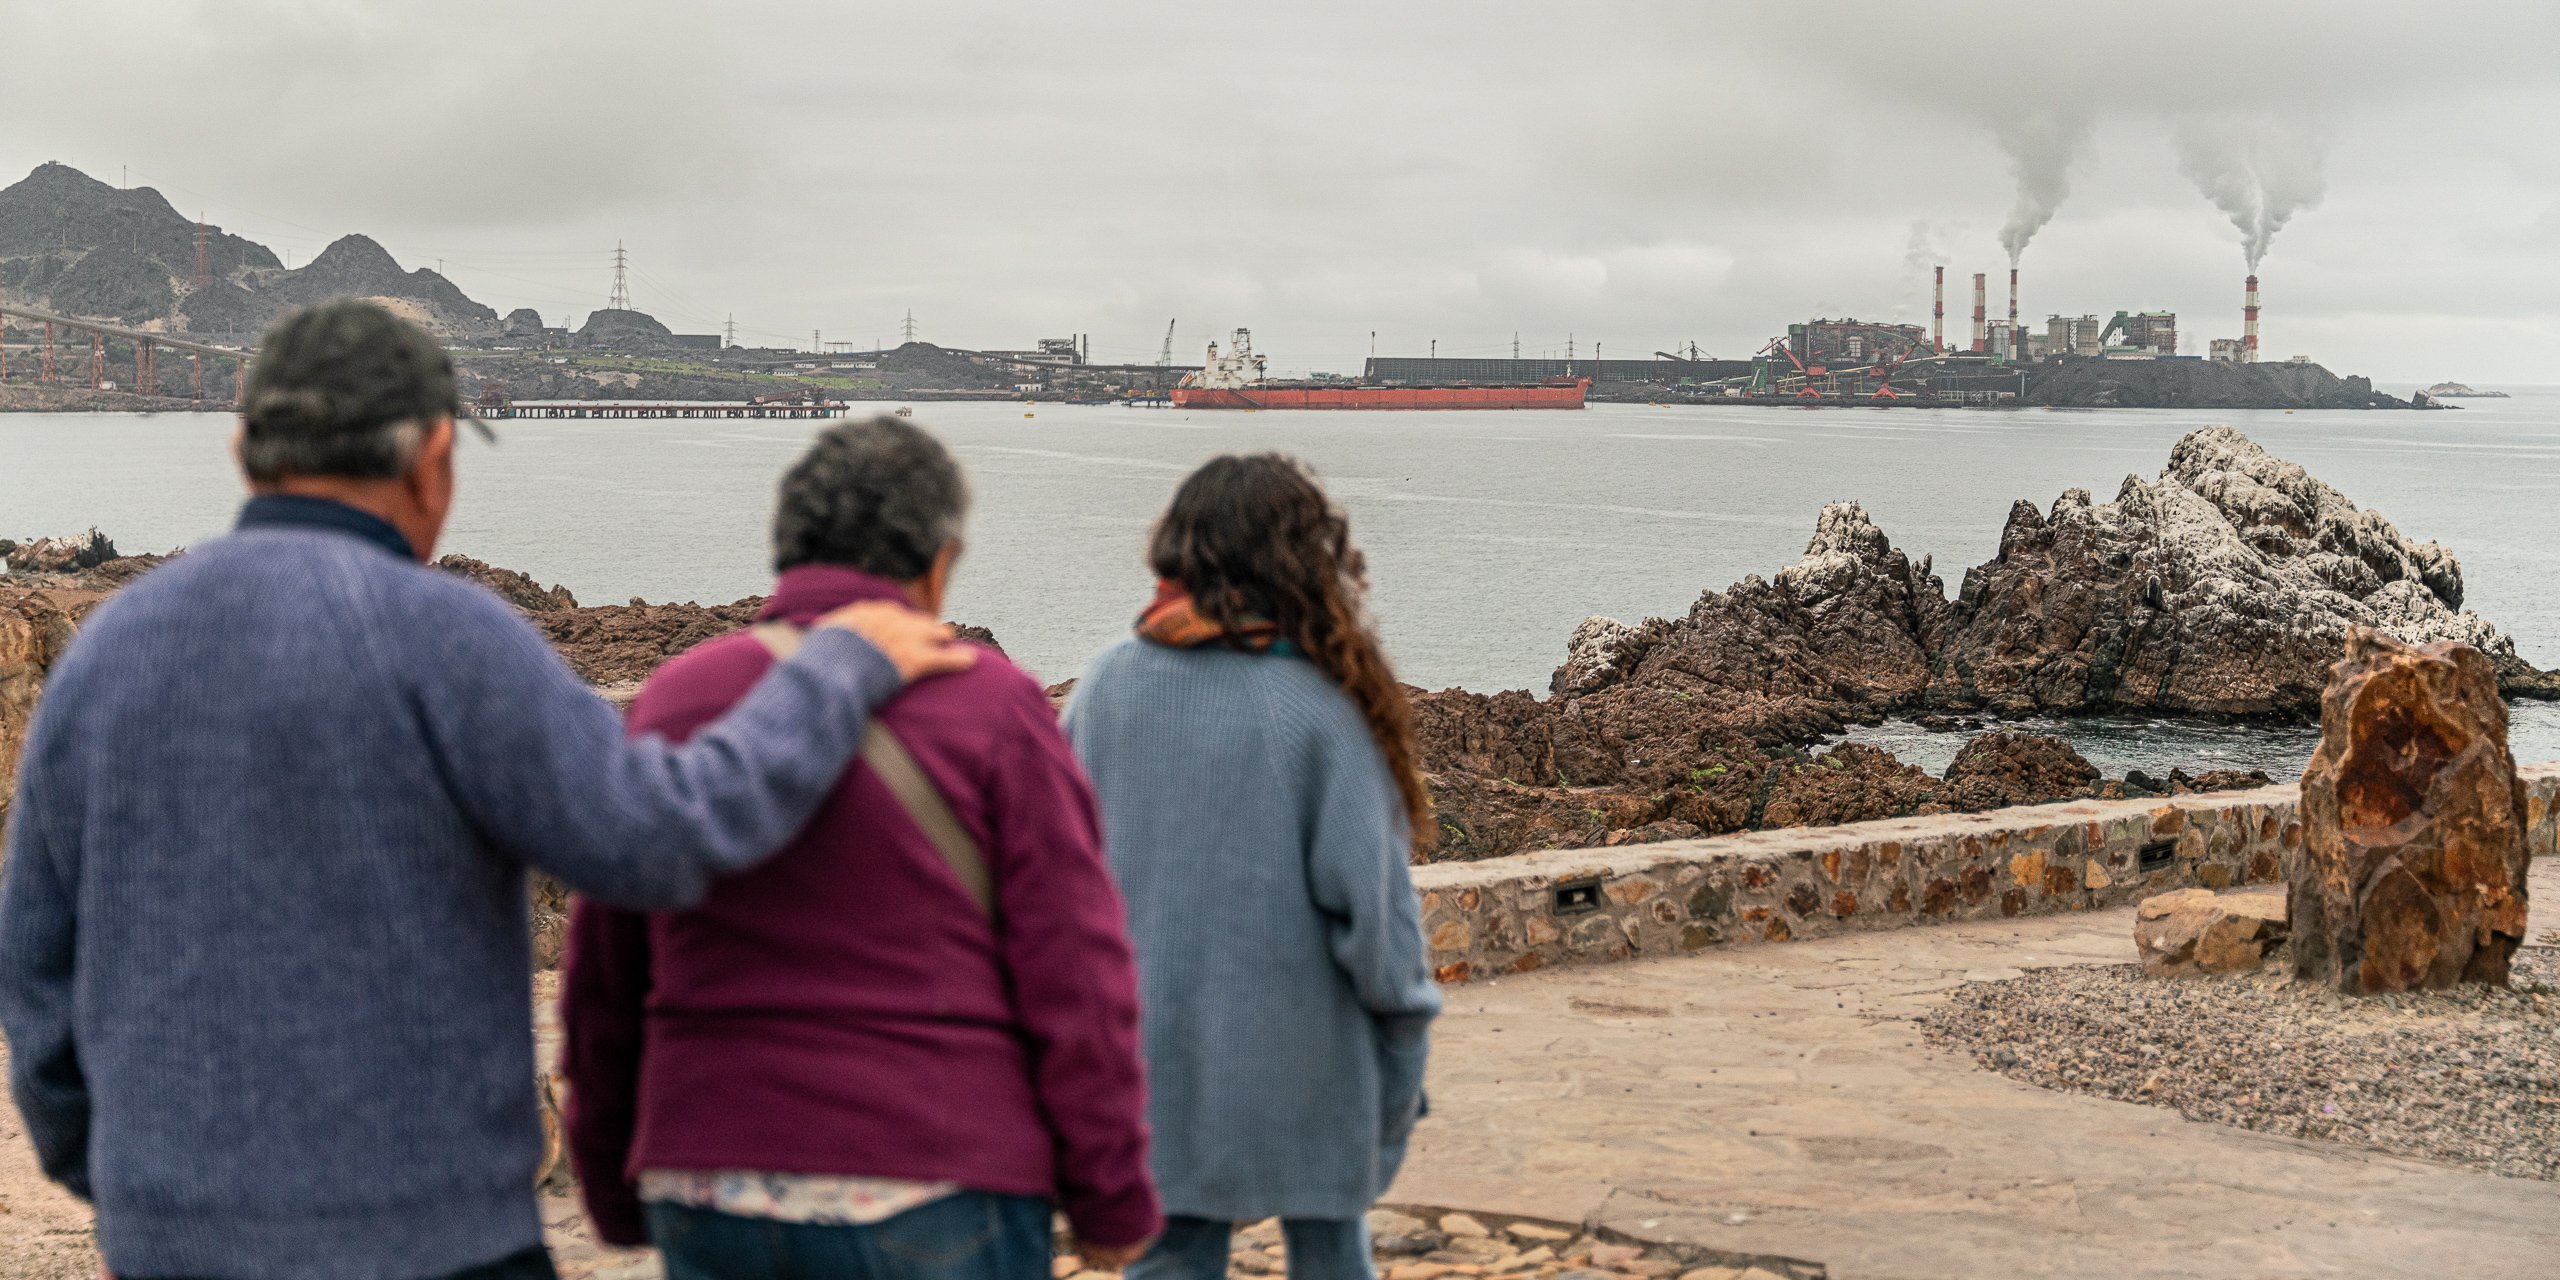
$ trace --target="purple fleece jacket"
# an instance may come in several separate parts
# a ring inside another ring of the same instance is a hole
[[[1161,1217],[1149,1177],[1135,972],[1121,901],[1104,865],[1093,793],[1037,683],[989,650],[970,671],[916,684],[877,712],[938,786],[983,849],[997,890],[999,924],[991,927],[929,842],[866,764],[855,764],[793,843],[765,864],[717,882],[698,908],[648,916],[579,903],[573,915],[564,996],[571,1147],[598,1232],[612,1243],[641,1243],[645,1235],[634,1179],[645,1168],[821,1173],[953,1182],[975,1190],[1054,1197],[1083,1239],[1108,1246],[1135,1243],[1157,1232]],[[743,633],[704,644],[660,669],[633,706],[630,729],[680,740],[743,696],[772,661],[759,641]],[[762,617],[804,624],[853,600],[901,598],[894,583],[839,567],[810,565],[784,572]]]

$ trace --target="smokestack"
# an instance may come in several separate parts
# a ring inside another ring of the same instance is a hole
[[[1975,353],[1987,353],[1987,274],[1976,272],[1973,277],[1973,294],[1972,329],[1970,350]]]
[[[2258,331],[2260,307],[2258,278],[2254,273],[2246,277],[2244,301],[2244,328],[2241,359],[2247,363],[2257,363],[2259,344]]]
[[[2012,350],[2009,354],[2014,358],[2023,356],[2023,340],[2019,327],[2019,270],[2014,264],[2009,271],[2008,320]]]
[[[1934,267],[1933,318],[1933,352],[1942,355],[1945,350],[1943,335],[1944,303],[1944,265]]]

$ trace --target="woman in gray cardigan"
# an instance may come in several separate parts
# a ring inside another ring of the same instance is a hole
[[[1407,863],[1433,829],[1415,758],[1410,708],[1364,615],[1365,569],[1344,517],[1301,465],[1278,455],[1216,458],[1186,480],[1156,528],[1148,556],[1159,590],[1133,637],[1099,655],[1076,688],[1066,726],[1099,794],[1110,865],[1125,896],[1139,961],[1154,1173],[1169,1221],[1160,1243],[1127,1273],[1131,1280],[1223,1280],[1233,1222],[1281,1217],[1292,1280],[1366,1280],[1372,1273],[1364,1215],[1393,1178],[1419,1115],[1429,1024],[1442,1003],[1429,969]]]

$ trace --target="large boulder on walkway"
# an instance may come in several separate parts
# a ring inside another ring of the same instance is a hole
[[[2476,648],[2448,641],[2415,646],[2368,627],[2352,628],[2322,700],[2322,738],[2301,782],[2305,840],[2286,865],[2296,975],[2354,995],[2450,987],[2460,982],[2504,985],[2527,920],[2526,804],[2507,741],[2508,723],[2494,662]]]
[[[2208,889],[2188,888],[2148,898],[2138,906],[2135,937],[2139,959],[2147,975],[2161,977],[2193,976],[2252,970],[2259,966],[2269,949],[2287,937],[2289,913],[2285,890],[2279,886],[2257,886],[2218,894]]]

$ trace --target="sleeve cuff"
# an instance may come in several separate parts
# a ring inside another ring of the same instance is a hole
[[[1165,1225],[1153,1186],[1143,1179],[1132,1189],[1109,1196],[1076,1196],[1065,1209],[1078,1241],[1105,1247],[1120,1247],[1138,1244],[1160,1235]]]
[[[599,1241],[618,1247],[636,1247],[650,1244],[644,1207],[632,1186],[617,1180],[615,1186],[605,1187],[590,1183],[583,1185],[585,1210]]]

